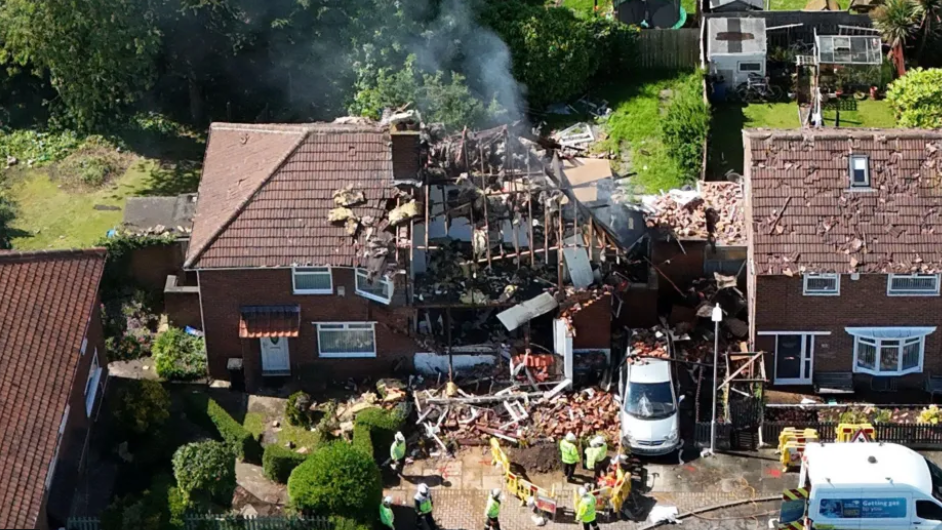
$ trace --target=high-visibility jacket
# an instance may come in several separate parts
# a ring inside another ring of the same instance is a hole
[[[489,518],[496,519],[499,515],[501,505],[500,501],[497,500],[489,496],[485,511],[485,516]]]
[[[416,510],[420,516],[421,515],[428,514],[432,512],[433,506],[432,502],[431,495],[425,496],[420,495],[422,494],[416,494],[415,499],[414,497]]]
[[[397,461],[401,461],[405,456],[406,451],[406,447],[405,442],[394,441],[390,449],[390,455],[392,460]]]
[[[383,525],[394,529],[394,515],[392,509],[381,503],[380,506],[380,519]]]
[[[577,509],[576,520],[582,523],[590,523],[596,520],[596,500],[594,496],[590,494],[587,494],[580,499]]]
[[[596,464],[604,460],[607,454],[607,447],[604,443],[601,447],[590,447],[585,450],[586,458],[586,469],[594,469]]]
[[[576,464],[579,460],[579,454],[577,446],[573,443],[565,440],[562,440],[559,445],[561,453],[562,462],[565,464]]]

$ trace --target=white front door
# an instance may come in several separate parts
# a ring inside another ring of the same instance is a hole
[[[803,385],[812,383],[814,341],[815,335],[797,334],[776,334],[775,369],[775,384],[784,385]]]
[[[260,339],[261,343],[262,365],[263,373],[280,373],[278,374],[290,373],[290,362],[288,344],[288,338],[282,337],[266,337]]]

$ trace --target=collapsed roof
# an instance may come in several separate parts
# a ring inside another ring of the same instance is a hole
[[[641,199],[646,215],[647,226],[668,231],[680,240],[706,240],[725,245],[746,245],[746,232],[744,224],[743,193],[741,184],[734,182],[699,182],[697,190],[674,190],[655,196],[646,196]]]

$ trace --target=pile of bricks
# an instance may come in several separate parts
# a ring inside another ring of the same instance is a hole
[[[709,239],[711,235],[719,242],[727,244],[746,244],[743,203],[743,192],[740,184],[731,182],[705,182],[700,185],[699,194],[665,194],[657,197],[649,206],[653,211],[647,215],[647,226],[652,227],[662,227],[669,228],[681,239]]]
[[[559,439],[571,432],[581,439],[601,434],[611,441],[619,438],[619,406],[612,394],[593,389],[588,390],[567,398],[559,398],[553,402],[539,405],[531,414],[534,419],[534,423],[544,437]]]
[[[668,340],[667,331],[658,326],[647,329],[635,329],[631,331],[630,344],[630,354],[634,357],[654,357],[668,359],[670,355]],[[629,362],[635,361],[636,363],[642,359],[633,359],[630,357]]]

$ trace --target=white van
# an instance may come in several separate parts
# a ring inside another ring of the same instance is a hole
[[[942,470],[917,452],[901,445],[886,443],[816,443],[807,445],[803,456],[799,485],[809,491],[806,528],[817,529],[891,530],[896,529],[942,529]]]

